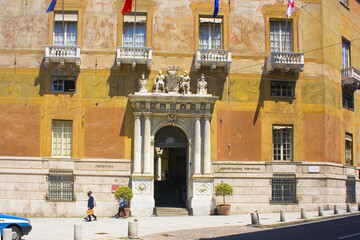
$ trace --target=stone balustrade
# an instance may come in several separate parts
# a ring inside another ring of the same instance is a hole
[[[293,71],[297,73],[303,71],[304,65],[304,53],[281,52],[280,52],[272,52],[268,58],[267,64],[267,68],[270,72],[276,70],[274,69],[278,69],[284,72]]]
[[[152,48],[148,47],[117,47],[117,65],[119,66],[123,63],[128,64],[132,64],[133,68],[134,67],[138,64],[147,64],[148,69],[151,65],[152,59]]]
[[[196,68],[199,69],[203,66],[211,66],[212,69],[215,69],[217,67],[225,67],[229,70],[231,63],[231,52],[230,50],[226,50],[206,49],[198,49],[196,55]]]
[[[68,62],[71,63],[75,63],[80,66],[81,52],[80,46],[76,46],[58,45],[48,45],[47,47],[46,45],[45,56],[45,61],[48,65],[51,62],[60,62],[63,66],[63,64]]]
[[[341,70],[342,82],[345,86],[354,90],[360,89],[360,71],[357,69],[353,67],[348,67],[350,68],[343,69]]]

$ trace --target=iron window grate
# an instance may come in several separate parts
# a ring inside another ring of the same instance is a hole
[[[346,202],[349,203],[356,203],[356,182],[355,177],[348,177],[346,181]]]
[[[74,186],[75,176],[74,176],[72,171],[66,172],[61,172],[55,171],[57,172],[50,172],[47,176],[47,181],[49,182],[48,187],[48,191],[47,200],[52,201],[75,201],[74,190]]]
[[[272,196],[270,200],[271,203],[298,203],[297,196],[297,182],[296,175],[281,174],[277,174],[273,176],[273,177],[270,181],[271,186],[272,184]]]

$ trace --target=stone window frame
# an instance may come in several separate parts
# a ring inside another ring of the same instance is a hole
[[[64,171],[50,170],[48,176],[47,174],[46,179],[48,182],[48,191],[46,196],[46,200],[48,201],[63,202],[72,202],[76,200],[74,192],[74,186],[76,177],[75,176],[72,171]]]

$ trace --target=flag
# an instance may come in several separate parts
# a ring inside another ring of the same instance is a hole
[[[132,6],[132,0],[125,0],[124,6],[121,13],[124,14],[126,12],[131,12]]]
[[[215,0],[214,4],[214,8],[213,17],[214,19],[216,17],[219,11],[219,1],[217,0]]]
[[[294,1],[295,0],[288,0],[288,4],[287,15],[288,19],[294,11],[295,10]]]
[[[57,3],[57,0],[52,0],[47,10],[45,11],[48,12],[54,11],[56,3]]]

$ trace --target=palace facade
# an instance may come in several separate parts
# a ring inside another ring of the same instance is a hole
[[[360,138],[360,65],[360,2],[355,0],[311,0],[295,1],[295,12],[287,19],[288,0],[220,0],[219,14],[213,18],[214,0],[138,0],[133,2],[133,12],[121,14],[125,0],[59,0],[53,12],[45,13],[51,0],[1,0],[0,32],[0,212],[32,217],[83,216],[86,208],[87,192],[91,189],[97,202],[96,212],[100,216],[110,216],[116,213],[113,191],[123,184],[132,188],[131,215],[136,216],[152,216],[158,207],[184,207],[191,215],[211,215],[223,199],[214,195],[215,186],[224,181],[234,188],[233,195],[225,197],[233,214],[253,212],[296,211],[302,208],[314,211],[317,207],[332,208],[334,204],[344,207],[348,203],[354,204],[359,200]]]

